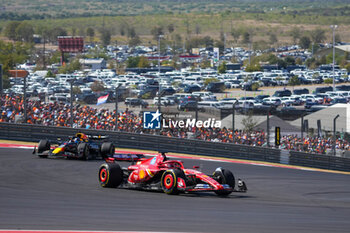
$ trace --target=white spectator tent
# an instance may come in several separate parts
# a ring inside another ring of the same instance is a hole
[[[321,130],[324,131],[328,131],[333,132],[333,120],[339,113],[339,117],[336,121],[336,130],[339,132],[344,132],[350,133],[350,118],[347,116],[350,116],[350,104],[336,104],[324,109],[320,110],[314,113],[308,115],[304,117],[304,120],[308,120],[308,125],[310,130],[311,129],[317,130],[317,120],[321,120]],[[302,120],[298,119],[290,123],[295,126],[299,126],[301,125],[301,121]]]

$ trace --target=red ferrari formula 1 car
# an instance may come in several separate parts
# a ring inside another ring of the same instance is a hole
[[[159,190],[169,194],[173,194],[197,192],[205,192],[212,191],[221,196],[226,196],[233,192],[246,192],[247,188],[245,184],[242,180],[238,179],[236,190],[235,187],[235,178],[231,171],[221,168],[217,168],[212,175],[207,175],[195,169],[199,167],[194,167],[194,169],[186,169],[181,161],[175,160],[168,160],[164,152],[152,158],[141,160],[127,168],[122,168],[111,158],[106,159],[106,163],[102,164],[99,169],[99,181],[102,187],[111,187],[132,188],[144,190]]]

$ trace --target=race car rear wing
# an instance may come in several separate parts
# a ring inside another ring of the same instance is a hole
[[[109,136],[103,135],[87,135],[89,139],[98,140],[104,140],[109,138]]]

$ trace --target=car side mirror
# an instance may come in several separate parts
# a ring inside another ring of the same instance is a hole
[[[201,167],[197,166],[193,166],[193,169],[199,169]]]

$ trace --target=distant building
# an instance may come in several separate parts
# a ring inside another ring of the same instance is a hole
[[[339,117],[336,122],[336,130],[339,132],[343,132],[350,133],[350,118],[348,117],[350,113],[350,105],[348,104],[336,104],[324,109],[320,110],[314,113],[304,116],[304,120],[308,120],[308,128],[311,129],[317,130],[318,128],[317,124],[317,120],[321,120],[321,130],[324,131],[332,132],[333,130],[333,120],[338,113]],[[300,126],[300,119],[295,120],[290,123],[295,126]]]
[[[79,61],[82,65],[84,69],[98,70],[105,69],[106,69],[107,65],[105,59],[101,58],[99,59],[80,59]]]
[[[344,56],[345,54],[350,52],[350,45],[336,45],[335,48],[335,53],[340,56]],[[331,47],[329,48],[328,48],[320,50],[316,53],[315,54],[316,57],[321,58],[322,56],[326,56],[333,53],[333,48]]]
[[[229,71],[230,70],[234,71],[232,70],[240,70],[241,68],[241,64],[239,63],[227,63],[226,65],[226,69]]]

